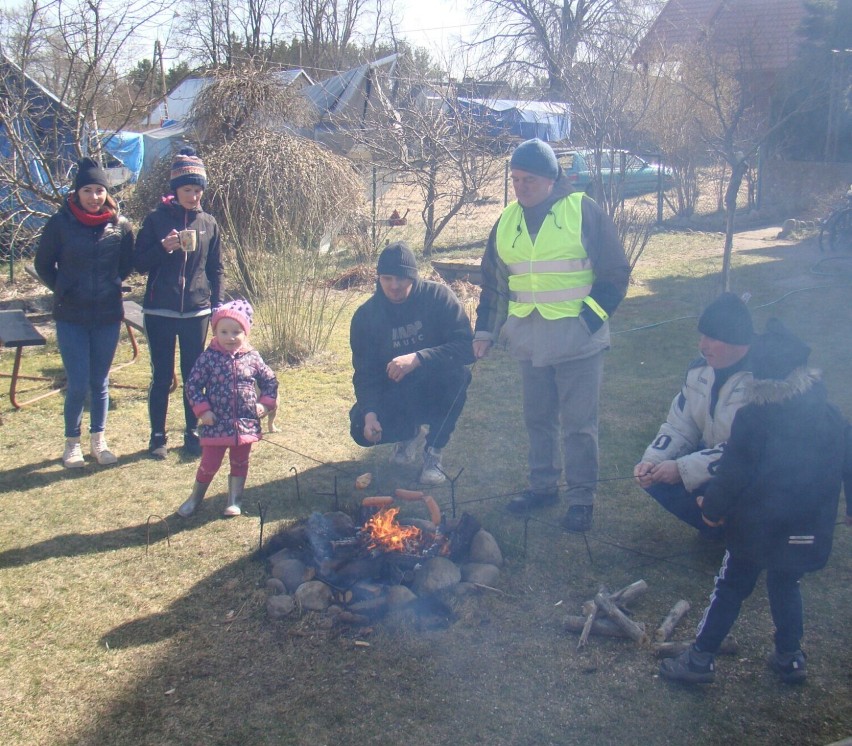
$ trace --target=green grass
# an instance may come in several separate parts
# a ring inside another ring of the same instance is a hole
[[[667,410],[696,346],[695,317],[715,293],[722,241],[714,234],[658,234],[637,267],[630,293],[613,320],[613,348],[607,359],[602,404],[602,478],[589,545],[558,530],[562,509],[554,507],[529,523],[526,546],[523,522],[506,515],[498,495],[524,488],[526,452],[516,365],[500,350],[476,366],[467,405],[445,459],[450,474],[465,468],[457,486],[460,508],[472,513],[498,538],[507,560],[497,592],[453,602],[459,621],[444,630],[392,624],[341,633],[311,615],[273,623],[265,617],[264,567],[248,559],[258,542],[257,502],[268,508],[267,534],[287,522],[330,507],[335,475],[342,502],[351,502],[353,476],[373,470],[376,493],[414,483],[415,470],[389,467],[385,453],[361,450],[347,437],[351,387],[346,320],[335,332],[331,350],[305,367],[281,370],[280,432],[255,447],[246,495],[249,517],[223,521],[225,476],[218,475],[198,516],[182,523],[172,515],[192,484],[195,464],[172,452],[165,463],[147,460],[146,359],[117,373],[113,382],[142,387],[114,389],[108,432],[120,465],[68,473],[61,468],[61,396],[15,412],[3,400],[0,450],[3,460],[0,525],[0,727],[4,744],[411,744],[774,743],[824,744],[852,734],[850,530],[839,525],[830,566],[803,581],[810,680],[794,689],[777,683],[761,660],[771,644],[771,621],[762,587],[747,601],[734,631],[741,645],[738,656],[720,660],[717,684],[699,691],[670,686],[656,677],[656,659],[630,642],[593,637],[582,652],[561,624],[603,585],[614,588],[644,577],[651,590],[634,605],[636,619],[654,628],[677,599],[686,598],[694,607],[675,635],[690,636],[709,593],[721,553],[662,512],[627,476]],[[852,415],[849,274],[841,260],[828,278],[808,271],[820,258],[813,243],[780,246],[768,240],[735,252],[733,289],[752,292],[755,309],[758,328],[774,313],[807,339],[835,402]],[[54,344],[23,354],[30,373],[60,369]],[[169,424],[179,434],[180,406],[173,396]],[[449,489],[438,488],[435,498],[448,506]],[[157,518],[145,529],[149,515],[165,516],[171,535]],[[648,329],[633,329],[679,317],[690,317]],[[0,365],[11,366],[11,352],[3,351]],[[301,501],[297,501],[293,466],[298,472]]]

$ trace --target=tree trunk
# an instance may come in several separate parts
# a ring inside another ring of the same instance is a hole
[[[725,194],[726,229],[723,256],[723,260],[721,280],[722,291],[730,291],[730,278],[735,216],[738,192],[747,169],[747,164],[743,159],[731,166],[731,176]]]

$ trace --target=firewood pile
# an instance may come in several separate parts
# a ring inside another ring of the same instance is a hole
[[[579,633],[577,650],[583,649],[591,635],[630,639],[642,647],[649,647],[658,657],[674,657],[688,648],[695,640],[671,641],[675,628],[691,608],[689,602],[682,599],[677,601],[652,634],[646,628],[646,624],[633,620],[629,605],[649,590],[646,581],[641,579],[613,593],[602,587],[595,597],[582,604],[582,615],[568,615],[565,620],[566,631]],[[719,654],[736,654],[737,642],[730,634],[722,643]]]

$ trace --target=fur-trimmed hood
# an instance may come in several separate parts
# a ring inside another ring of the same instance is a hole
[[[785,379],[754,379],[747,383],[746,402],[758,405],[775,404],[783,402],[808,392],[821,380],[821,372],[816,369],[811,369],[803,366],[793,370]]]

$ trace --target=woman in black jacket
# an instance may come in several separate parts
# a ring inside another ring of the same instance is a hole
[[[131,273],[134,237],[129,222],[119,215],[117,204],[109,194],[106,172],[92,158],[84,158],[77,165],[74,189],[58,212],[49,219],[42,233],[35,259],[35,268],[41,280],[53,291],[57,341],[67,378],[64,412],[66,442],[62,464],[69,469],[85,466],[80,441],[83,409],[86,393],[90,394],[90,432],[91,454],[99,464],[114,464],[117,459],[107,446],[104,434],[109,404],[108,376],[118,341],[123,314],[122,281]]]
[[[204,165],[192,148],[183,148],[172,163],[170,183],[173,194],[165,197],[157,208],[145,218],[137,240],[134,261],[137,270],[148,275],[143,307],[145,328],[151,358],[152,380],[149,392],[149,413],[151,432],[148,451],[152,457],[162,459],[167,455],[166,421],[170,389],[174,374],[176,341],[179,346],[182,380],[186,381],[196,360],[204,350],[212,307],[219,306],[223,273],[218,225],[213,217],[202,210],[201,199],[208,182]],[[197,430],[197,418],[184,394],[183,399],[185,420],[184,451],[195,458],[201,453]]]

